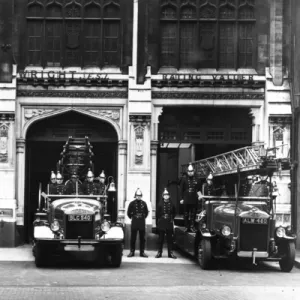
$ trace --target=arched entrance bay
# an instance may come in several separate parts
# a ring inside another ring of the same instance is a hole
[[[118,177],[118,137],[116,132],[112,125],[105,121],[90,117],[74,111],[70,111],[65,113],[39,120],[33,123],[29,128],[26,135],[26,147],[25,178],[24,221],[25,241],[29,243],[32,233],[32,229],[33,215],[37,208],[38,198],[38,190],[39,182],[41,182],[44,191],[49,181],[51,170],[56,171],[56,165],[60,157],[63,147],[69,136],[76,138],[82,138],[88,136],[93,147],[94,158],[93,159],[95,176],[98,176],[103,169],[107,176],[113,176],[116,182]],[[109,209],[115,218],[117,214],[117,200],[115,196],[115,202],[110,201]]]

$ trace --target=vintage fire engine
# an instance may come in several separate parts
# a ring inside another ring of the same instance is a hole
[[[110,266],[119,267],[121,263],[124,243],[124,233],[123,224],[117,222],[111,224],[109,215],[106,212],[106,203],[109,191],[115,191],[115,186],[113,182],[104,186],[100,193],[86,195],[81,191],[80,186],[85,178],[89,168],[93,168],[92,159],[93,153],[88,138],[80,139],[75,139],[70,137],[66,143],[61,154],[61,159],[57,165],[57,170],[64,176],[68,178],[73,174],[79,174],[74,183],[75,189],[72,194],[68,194],[68,189],[65,189],[70,181],[64,183],[60,193],[50,194],[48,185],[47,192],[42,192],[40,183],[39,194],[39,207],[34,220],[34,230],[33,253],[35,257],[35,263],[37,267],[47,266],[59,259],[67,259],[80,256],[80,252],[86,253],[85,257],[93,258],[99,264],[109,262]]]
[[[271,151],[256,147],[247,147],[199,161],[192,162],[198,178],[204,178],[211,172],[218,187],[215,196],[204,196],[199,202],[201,208],[198,212],[196,220],[196,233],[187,233],[183,226],[175,226],[174,241],[178,247],[196,257],[201,268],[208,269],[212,267],[214,260],[224,258],[251,259],[254,265],[260,260],[269,261],[278,261],[282,271],[289,272],[293,268],[295,256],[295,241],[296,237],[291,226],[276,226],[276,202],[277,186],[272,180],[272,174],[276,171],[289,168],[289,159],[278,159],[273,155],[269,155]],[[250,176],[255,179],[250,188],[240,185]],[[182,167],[186,169],[187,165]]]

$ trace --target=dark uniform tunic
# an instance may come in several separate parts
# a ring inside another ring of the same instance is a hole
[[[168,251],[170,252],[172,251],[173,239],[173,230],[174,228],[173,221],[176,214],[176,209],[170,199],[167,202],[163,200],[158,206],[156,212],[158,220],[158,224],[157,222],[159,233],[159,251],[162,252],[163,248],[165,234],[167,237]]]
[[[92,182],[86,182],[84,183],[83,183],[81,187],[82,189],[83,194],[86,195],[99,195],[100,193],[100,185],[96,183]]]
[[[68,195],[72,195],[76,194],[76,182],[74,182],[70,180],[66,183],[64,191],[64,194]],[[79,182],[77,183],[78,189],[77,193],[80,194],[82,194],[82,190],[81,185]]]
[[[215,196],[216,194],[215,188],[213,184],[209,185],[207,184],[209,183],[205,183],[204,182],[203,187],[204,196]]]
[[[139,230],[140,246],[140,253],[144,252],[145,246],[145,227],[146,225],[145,220],[149,213],[146,202],[142,200],[133,200],[129,205],[127,213],[128,217],[132,220],[131,225],[131,240],[130,238],[131,251],[135,251],[135,245],[136,241],[137,233]]]
[[[180,184],[180,191],[181,197],[184,201],[184,211],[185,225],[187,228],[194,222],[196,211],[197,206],[198,198],[197,192],[200,191],[200,184],[194,176],[186,176],[188,177],[183,177]],[[188,221],[190,220],[191,222]]]
[[[64,190],[65,186],[64,184],[50,184],[49,189],[49,193],[53,195],[60,195],[64,194]]]

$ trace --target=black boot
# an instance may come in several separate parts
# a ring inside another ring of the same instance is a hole
[[[173,253],[172,251],[169,251],[168,256],[170,258],[177,259],[177,258]]]
[[[157,256],[156,254],[155,258],[161,258],[162,256],[162,251],[158,251]]]
[[[140,253],[140,257],[148,258],[148,256],[144,253],[146,252],[142,251]]]
[[[130,250],[130,252],[127,257],[133,257],[135,255],[134,250]]]

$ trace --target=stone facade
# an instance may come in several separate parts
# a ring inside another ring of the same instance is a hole
[[[267,147],[282,147],[281,155],[288,156],[291,140],[291,103],[288,67],[288,47],[287,6],[283,5],[283,0],[269,1],[257,1],[257,11],[261,11],[257,24],[257,36],[254,68],[201,69],[189,68],[182,69],[161,68],[158,42],[161,22],[157,13],[162,2],[172,4],[178,1],[145,1],[143,8],[139,7],[139,2],[127,0],[122,11],[123,17],[127,20],[121,39],[121,65],[113,68],[51,67],[35,67],[27,65],[22,46],[26,21],[27,2],[15,0],[14,28],[8,29],[0,28],[0,55],[13,44],[13,51],[6,57],[15,57],[15,61],[2,62],[0,73],[4,72],[5,62],[12,65],[12,82],[0,84],[0,182],[5,184],[1,186],[0,211],[7,213],[11,209],[13,213],[4,218],[0,216],[1,220],[15,224],[16,233],[5,246],[15,246],[24,240],[23,234],[26,204],[25,199],[26,136],[31,127],[41,121],[70,112],[76,113],[107,122],[115,131],[118,137],[117,152],[117,201],[118,220],[127,224],[126,231],[130,232],[130,221],[126,216],[126,210],[137,188],[141,189],[150,212],[146,221],[148,234],[148,248],[152,247],[151,229],[156,223],[156,205],[159,194],[157,184],[157,173],[158,157],[160,149],[159,124],[160,117],[165,107],[209,107],[213,108],[232,107],[249,109],[252,120],[252,145],[263,144]],[[291,175],[283,172],[275,175],[280,195],[278,202],[278,220],[285,225],[290,222],[291,208],[289,184]],[[11,0],[2,0],[1,5],[5,4],[4,12]],[[195,157],[192,146],[188,159]],[[7,22],[1,13],[0,5],[0,18]],[[100,0],[100,4],[111,2]],[[182,156],[179,161],[186,164]]]

